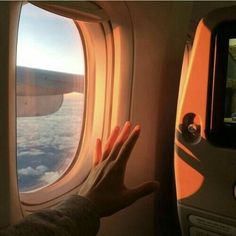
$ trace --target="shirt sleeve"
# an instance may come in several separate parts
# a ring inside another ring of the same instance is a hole
[[[30,215],[26,217],[17,224],[7,228],[7,229],[0,231],[0,236],[50,236],[93,236],[97,234],[99,228],[100,222],[100,218],[96,212],[95,207],[89,200],[80,196],[75,195],[70,197],[57,207],[53,209],[49,209],[40,211],[36,213]]]

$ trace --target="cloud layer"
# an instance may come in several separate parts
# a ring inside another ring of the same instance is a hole
[[[65,97],[63,104],[59,111],[48,116],[24,118],[17,118],[17,155],[18,177],[18,184],[20,191],[30,191],[47,185],[57,180],[69,165],[73,159],[77,150],[81,134],[83,117],[84,97],[82,94],[77,94],[73,99]]]

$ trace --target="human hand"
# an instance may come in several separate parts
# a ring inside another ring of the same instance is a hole
[[[124,180],[126,165],[132,150],[140,134],[140,126],[135,126],[132,131],[130,122],[126,122],[123,128],[116,127],[112,132],[102,152],[102,144],[100,139],[97,140],[93,165],[90,173],[79,191],[79,195],[80,195],[90,200],[95,206],[100,217],[108,216],[130,205],[138,199],[151,193],[159,188],[159,183],[154,181],[145,183],[133,189],[127,189],[124,184]]]

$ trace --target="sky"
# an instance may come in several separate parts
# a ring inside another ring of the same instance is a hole
[[[236,44],[236,39],[234,38],[235,39],[230,39],[229,42],[230,47],[231,46],[235,46]]]
[[[34,6],[31,4],[25,4],[22,9],[21,14],[18,35],[17,58],[17,65],[21,66],[44,69],[77,74],[84,74],[84,55],[83,48],[79,32],[72,20],[46,11]]]

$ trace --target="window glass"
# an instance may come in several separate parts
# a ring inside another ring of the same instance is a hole
[[[84,115],[84,55],[83,48],[79,32],[76,26],[72,20],[43,10],[30,4],[25,4],[22,8],[18,32],[16,89],[17,101],[17,162],[18,182],[19,190],[22,192],[30,191],[47,186],[57,180],[67,169],[75,158],[77,153],[82,131]]]
[[[225,107],[225,116],[224,121],[227,122],[232,123],[236,123],[236,38],[231,38],[233,39],[229,39],[228,50],[228,62],[227,69],[226,88]]]

